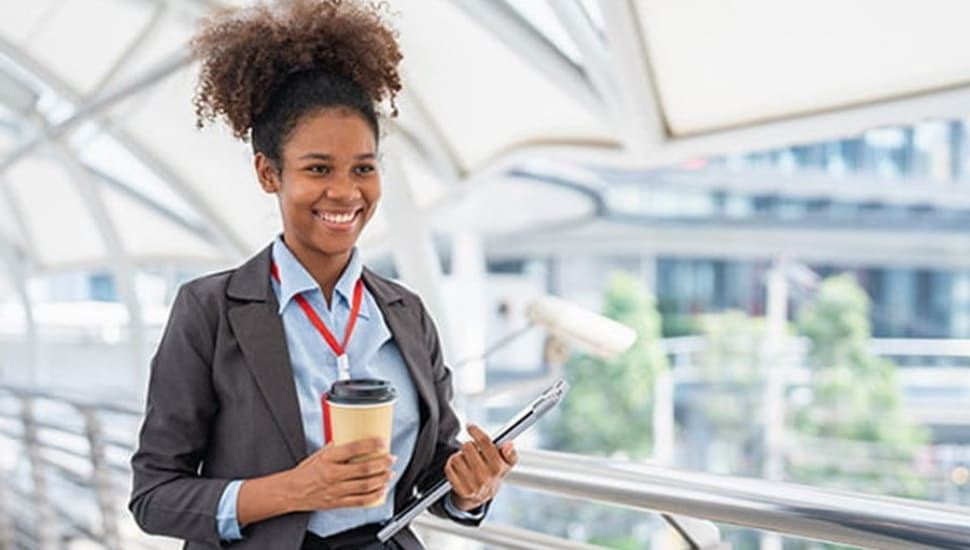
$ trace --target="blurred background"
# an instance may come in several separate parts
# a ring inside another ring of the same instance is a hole
[[[801,499],[793,484],[810,485],[817,505],[853,494],[930,513],[965,515],[970,504],[970,53],[970,4],[960,0],[732,0],[395,0],[389,3],[405,56],[401,117],[386,122],[383,143],[384,202],[360,245],[369,266],[418,290],[436,317],[456,378],[458,407],[466,418],[495,428],[559,374],[574,387],[563,405],[519,446],[564,454],[534,454],[511,481],[478,541],[428,520],[422,527],[430,547],[714,548],[690,536],[713,526],[720,548],[837,548],[841,530],[776,523],[786,536],[763,532],[770,505],[715,509],[731,490]],[[274,199],[258,190],[248,149],[220,126],[196,131],[191,103],[196,67],[185,46],[200,18],[246,2],[203,0],[0,0],[0,548],[173,548],[174,541],[139,534],[124,508],[130,482],[127,464],[139,422],[151,356],[178,285],[202,274],[235,266],[270,242],[281,229]],[[633,327],[639,338],[624,354],[604,359],[530,321],[528,305],[543,295],[555,295]],[[606,475],[621,463],[640,500],[566,491],[541,474],[567,479],[566,462]],[[708,483],[707,495],[664,498],[666,483]],[[653,512],[696,516],[715,524],[665,519]],[[810,514],[804,501],[784,514]]]

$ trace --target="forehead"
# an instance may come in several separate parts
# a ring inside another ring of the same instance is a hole
[[[292,131],[284,147],[284,156],[298,155],[311,152],[338,156],[342,154],[353,156],[368,153],[376,153],[376,141],[373,131],[363,117],[351,111],[340,109],[322,109],[302,116]]]

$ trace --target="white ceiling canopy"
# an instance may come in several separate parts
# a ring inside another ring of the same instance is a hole
[[[856,134],[868,128],[918,121],[928,117],[967,117],[970,107],[970,37],[962,25],[970,19],[970,4],[962,0],[877,0],[790,2],[763,0],[394,0],[391,4],[403,47],[405,90],[385,156],[401,168],[386,185],[407,185],[421,210],[454,209],[434,216],[439,227],[467,224],[484,233],[525,231],[596,210],[590,195],[506,173],[522,163],[563,161],[644,168],[733,151],[745,151]],[[191,99],[197,69],[184,54],[199,17],[229,3],[215,0],[38,0],[0,6],[0,199],[23,214],[0,225],[12,248],[29,252],[34,273],[111,262],[112,250],[121,250],[136,264],[159,262],[228,265],[263,246],[280,226],[275,201],[256,186],[248,145],[235,142],[222,127],[196,131]],[[79,177],[95,182],[103,208],[94,213],[77,189]],[[368,243],[379,243],[391,228],[379,218],[365,235]],[[470,204],[481,212],[463,217]]]
[[[970,33],[966,33],[966,22],[970,20],[970,3],[960,0],[874,0],[791,2],[760,0],[713,2],[706,0],[644,0],[636,5],[643,41],[670,135],[677,137],[701,134],[871,104],[970,85]]]

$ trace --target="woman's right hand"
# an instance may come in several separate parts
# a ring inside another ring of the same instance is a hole
[[[321,510],[361,506],[374,501],[386,492],[393,475],[391,466],[397,458],[387,453],[387,441],[380,439],[369,439],[338,445],[327,445],[308,457],[288,472],[289,481],[294,492],[296,508],[301,511]],[[373,453],[377,456],[351,464],[352,459]]]

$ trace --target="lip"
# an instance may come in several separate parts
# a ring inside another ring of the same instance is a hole
[[[355,210],[313,210],[313,215],[316,220],[329,229],[336,231],[344,232],[353,230],[357,225],[362,216],[364,209],[360,208]],[[336,222],[328,220],[324,218],[324,213],[334,215],[340,215],[353,214],[353,217],[347,222]]]

